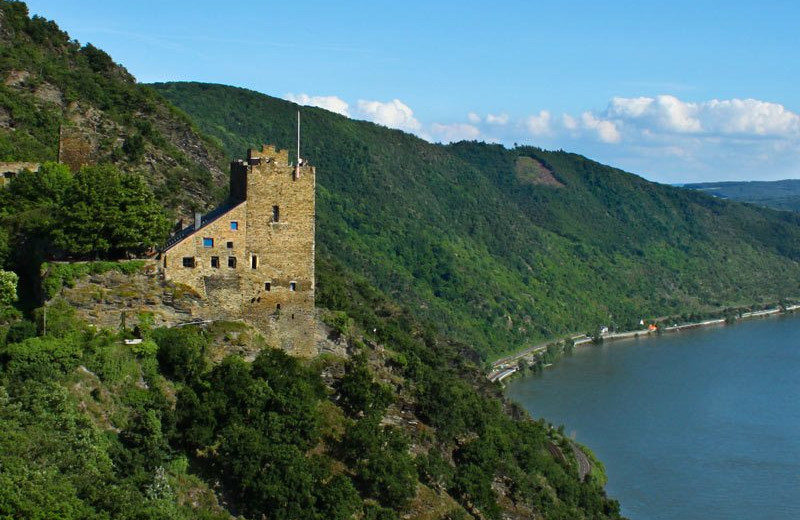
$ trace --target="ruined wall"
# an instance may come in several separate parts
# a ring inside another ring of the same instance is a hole
[[[162,256],[162,270],[166,279],[188,285],[216,307],[223,309],[232,317],[241,317],[263,332],[271,344],[294,354],[308,356],[316,353],[314,337],[315,171],[313,167],[305,166],[296,170],[288,161],[288,152],[265,146],[261,151],[251,151],[246,162],[238,161],[232,164],[231,192],[246,200],[165,251]]]
[[[32,162],[0,162],[0,187],[7,185],[19,174],[26,170],[33,172],[38,171],[40,164]]]
[[[86,129],[75,126],[65,126],[60,130],[58,159],[60,163],[67,165],[71,171],[75,172],[79,171],[82,166],[95,164],[95,159],[99,149],[99,136],[95,133]]]

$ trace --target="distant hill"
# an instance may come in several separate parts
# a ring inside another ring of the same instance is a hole
[[[603,324],[632,329],[642,318],[699,313],[729,305],[750,305],[800,294],[800,216],[728,201],[697,192],[654,183],[574,154],[523,147],[508,150],[498,145],[464,142],[447,146],[431,144],[409,134],[313,108],[303,107],[303,157],[318,167],[318,263],[334,260],[434,323],[439,330],[492,357],[532,342],[575,331],[587,331]],[[201,129],[219,139],[231,157],[243,155],[245,149],[266,140],[291,150],[294,146],[296,104],[239,88],[196,83],[153,84],[155,89],[190,115]],[[337,299],[347,295],[326,295],[324,267],[319,282],[322,304],[337,308]]]
[[[775,181],[744,181],[722,182],[692,183],[682,185],[686,188],[700,190],[717,197],[738,200],[777,209],[795,211],[800,211],[800,180],[794,179]]]
[[[4,1],[0,5],[0,161],[54,161],[58,159],[79,164],[85,159],[95,163],[112,162],[123,170],[141,173],[168,207],[184,214],[213,205],[224,193],[226,169],[222,153],[216,145],[196,132],[188,118],[166,102],[150,88],[137,84],[132,76],[106,53],[90,44],[82,46],[73,40],[53,22],[36,16],[29,18],[25,3]]]

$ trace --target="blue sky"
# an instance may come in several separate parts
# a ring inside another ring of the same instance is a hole
[[[143,82],[185,80],[214,82],[244,87],[409,131],[434,142],[467,139],[526,144],[576,152],[660,182],[800,178],[800,32],[796,28],[800,13],[797,2],[611,1],[380,1],[207,1],[29,0],[30,12],[54,20],[75,39],[101,47]]]

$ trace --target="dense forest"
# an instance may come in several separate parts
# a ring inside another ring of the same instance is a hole
[[[192,116],[201,129],[218,138],[230,156],[236,157],[265,140],[293,150],[295,111],[302,110],[303,157],[318,167],[318,212],[317,243],[319,258],[334,258],[352,273],[358,273],[418,315],[431,318],[441,332],[471,345],[485,356],[492,357],[530,343],[572,333],[590,331],[603,324],[615,329],[634,329],[642,319],[681,315],[687,319],[727,307],[754,307],[800,295],[800,216],[736,203],[697,192],[649,182],[639,177],[567,152],[466,142],[445,146],[428,143],[409,134],[238,88],[196,83],[154,84],[157,90]]]

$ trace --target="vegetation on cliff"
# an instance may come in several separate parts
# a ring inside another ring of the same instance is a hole
[[[205,328],[152,329],[150,316],[142,314],[117,331],[95,330],[76,318],[74,309],[58,296],[36,315],[38,326],[24,320],[0,328],[0,425],[5,433],[0,452],[0,514],[33,518],[229,518],[232,512],[248,518],[305,519],[354,518],[397,519],[403,514],[433,518],[501,518],[503,514],[523,518],[539,515],[545,518],[618,518],[618,505],[604,496],[600,478],[581,482],[569,439],[543,421],[534,422],[514,407],[506,409],[498,389],[484,380],[479,367],[465,358],[465,347],[445,341],[367,284],[347,279],[336,266],[330,266],[321,300],[346,310],[329,313],[330,340],[348,345],[350,359],[327,356],[304,362],[267,347],[250,363],[233,354],[214,365],[207,353],[240,326],[221,322]],[[138,335],[142,342],[121,341]],[[365,335],[361,323],[374,331]]]
[[[39,17],[29,17],[25,3],[3,0],[0,4],[0,161],[31,161],[40,162],[73,159],[79,163],[113,163],[123,171],[139,173],[170,208],[186,213],[211,206],[224,194],[223,156],[215,145],[195,131],[190,120],[147,87],[136,83],[133,77],[106,53],[90,44],[82,45],[72,39],[53,22]]]

